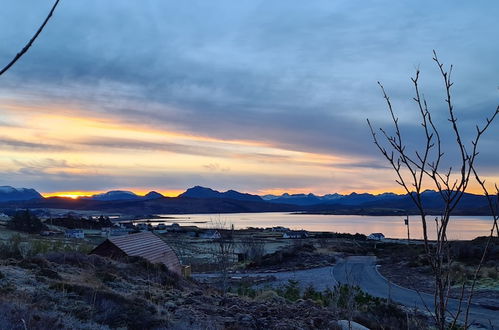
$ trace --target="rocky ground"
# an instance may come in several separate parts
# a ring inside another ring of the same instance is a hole
[[[55,252],[24,259],[2,259],[0,269],[0,329],[116,329],[318,329],[338,329],[337,320],[349,317],[371,328],[397,329],[401,326],[405,328],[406,313],[378,299],[372,300],[360,295],[360,300],[352,305],[331,305],[327,307],[312,294],[308,300],[298,296],[290,300],[279,295],[274,291],[253,292],[251,296],[228,294],[224,297],[215,289],[176,276],[160,265],[153,265],[142,259],[131,259],[126,264],[99,257],[72,252]]]
[[[326,250],[320,251],[311,244],[300,244],[265,255],[259,259],[251,262],[246,265],[245,270],[253,272],[257,271],[268,272],[279,272],[315,268],[329,266],[334,264],[336,259],[335,253]]]

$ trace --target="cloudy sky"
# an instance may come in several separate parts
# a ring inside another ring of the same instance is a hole
[[[466,140],[470,141],[474,126],[495,110],[499,99],[499,24],[499,3],[495,1],[278,1],[180,1],[62,0],[54,16],[32,48],[10,71],[0,77],[0,184],[21,187],[32,187],[48,195],[97,192],[120,188],[142,193],[152,189],[173,195],[192,185],[208,186],[220,190],[233,189],[255,193],[282,192],[347,193],[353,191],[401,191],[394,182],[394,176],[373,145],[366,122],[368,117],[378,126],[388,126],[388,113],[376,82],[381,81],[391,96],[410,147],[418,144],[418,120],[410,77],[418,67],[421,71],[421,87],[443,132],[444,144],[452,154],[442,82],[432,58],[433,48],[445,64],[454,64],[454,97],[456,112]],[[44,19],[52,1],[8,0],[3,3],[0,13],[0,66],[6,64],[23,46]],[[497,122],[483,139],[479,161],[482,174],[490,181],[499,181],[499,126]]]

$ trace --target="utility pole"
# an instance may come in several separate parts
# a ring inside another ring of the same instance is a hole
[[[410,238],[409,223],[409,215],[406,215],[406,219],[405,217],[404,222],[407,227],[407,243],[409,246],[410,242]]]

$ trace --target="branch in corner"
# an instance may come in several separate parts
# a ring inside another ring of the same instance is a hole
[[[49,20],[53,14],[60,0],[56,0],[52,8],[42,24],[31,39],[28,42],[15,56],[5,67],[0,70],[0,76],[3,74],[13,66],[29,49],[40,34]]]

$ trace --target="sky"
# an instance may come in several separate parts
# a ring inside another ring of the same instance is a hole
[[[297,1],[287,0],[265,1],[178,1],[62,0],[53,17],[28,53],[0,78],[0,184],[18,187],[32,187],[46,195],[88,194],[115,189],[124,189],[142,193],[154,190],[173,196],[194,185],[208,186],[218,190],[234,189],[252,193],[332,193],[402,191],[394,181],[395,176],[372,142],[366,117],[377,127],[390,127],[389,116],[377,82],[382,82],[391,98],[409,148],[421,143],[418,109],[412,99],[414,91],[410,78],[418,67],[421,71],[420,84],[437,124],[441,128],[448,166],[453,163],[455,148],[449,126],[442,79],[432,58],[434,48],[444,65],[453,64],[453,96],[456,114],[466,142],[471,141],[475,127],[494,111],[499,102],[499,24],[499,1]],[[0,12],[0,66],[5,65],[28,41],[48,13],[52,1],[17,0],[4,3]],[[499,125],[497,121],[482,139],[478,161],[480,173],[489,182],[499,182]]]

